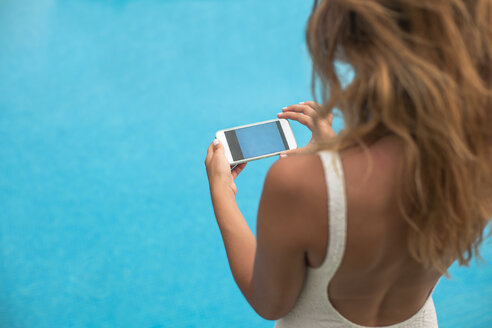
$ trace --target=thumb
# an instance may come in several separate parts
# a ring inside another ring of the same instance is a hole
[[[213,148],[214,152],[217,152],[218,151],[223,153],[224,151],[223,145],[221,144],[219,139],[215,139],[213,142]]]

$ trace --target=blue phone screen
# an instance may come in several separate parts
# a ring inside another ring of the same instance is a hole
[[[234,161],[255,157],[278,152],[289,149],[279,121],[272,122],[225,132],[233,158]]]

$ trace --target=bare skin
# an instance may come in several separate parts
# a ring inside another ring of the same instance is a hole
[[[370,147],[373,169],[367,177],[368,159],[362,150],[356,148],[340,153],[344,170],[347,196],[347,245],[342,263],[329,286],[329,298],[335,308],[345,317],[355,323],[366,326],[382,326],[394,324],[408,319],[422,307],[440,275],[437,271],[425,269],[409,256],[406,243],[407,224],[399,213],[396,196],[397,180],[397,164],[401,150],[396,140],[388,136]],[[308,266],[319,267],[325,258],[328,240],[328,222],[327,218],[328,206],[318,206],[307,222],[306,218],[297,218],[299,233],[303,234],[306,241],[311,241],[306,252]],[[323,177],[323,169],[319,157],[311,154],[282,159],[286,171],[293,167],[304,167],[306,186],[300,192],[313,203],[326,204],[327,198]],[[296,206],[306,206],[301,203]]]
[[[328,242],[328,198],[320,156],[304,154],[303,149],[290,153],[287,157],[275,163],[268,173],[258,211],[257,238],[250,231],[235,202],[236,186],[233,180],[245,166],[240,167],[231,172],[223,153],[221,144],[209,146],[206,163],[215,213],[223,238],[233,276],[246,299],[261,316],[268,319],[279,319],[292,309],[303,286],[307,267],[319,267],[325,258]],[[405,238],[408,227],[398,210],[396,196],[399,185],[397,169],[401,155],[401,147],[395,138],[387,136],[369,146],[373,169],[367,174],[368,159],[364,151],[355,146],[340,153],[345,177],[347,204],[347,245],[342,263],[327,289],[327,296],[335,308],[348,320],[363,326],[381,326],[394,324],[408,319],[421,308],[440,276],[437,271],[423,268],[408,255]],[[287,107],[279,117],[298,121],[312,130],[312,118],[316,113],[317,104],[309,103]],[[331,117],[324,132],[331,135]],[[312,140],[307,147],[314,146]]]

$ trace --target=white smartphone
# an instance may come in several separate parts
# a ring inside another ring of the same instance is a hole
[[[297,145],[292,130],[288,121],[284,119],[276,119],[268,121],[256,123],[218,131],[215,136],[224,145],[226,157],[231,165],[235,165],[255,160],[278,155],[282,152],[287,150],[296,149]]]

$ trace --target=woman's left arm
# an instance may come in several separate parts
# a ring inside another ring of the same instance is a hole
[[[294,305],[302,286],[306,270],[305,253],[302,249],[298,226],[295,220],[299,213],[294,204],[296,196],[293,188],[285,185],[285,169],[280,160],[271,168],[267,176],[258,213],[258,220],[257,241],[240,211],[235,200],[237,189],[234,180],[247,164],[239,165],[231,171],[230,165],[225,157],[223,146],[217,142],[209,147],[205,161],[215,215],[222,235],[231,271],[238,286],[245,297],[258,314],[267,319],[278,319],[287,313]]]

